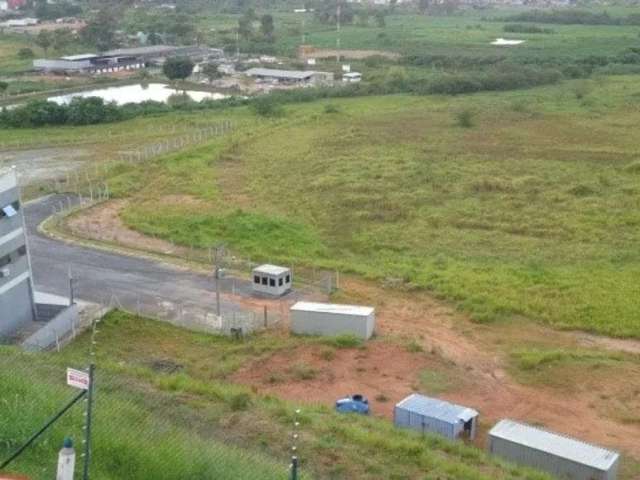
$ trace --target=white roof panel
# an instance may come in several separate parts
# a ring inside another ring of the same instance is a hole
[[[258,273],[262,273],[272,275],[280,275],[288,272],[291,270],[288,268],[269,264],[265,264],[257,267],[253,269],[253,272]]]
[[[418,394],[412,394],[397,404],[396,407],[402,408],[431,418],[435,418],[453,424],[459,423],[460,421],[465,422],[479,415],[477,411],[470,408],[454,404],[438,399],[433,398]]]
[[[603,471],[607,470],[619,459],[619,454],[613,451],[601,448],[575,439],[510,420],[502,420],[489,431],[490,436],[516,443],[588,466]]]
[[[87,54],[82,54],[72,55],[60,57],[62,60],[71,61],[76,61],[87,60],[97,58],[97,54],[85,53]]]
[[[262,68],[251,68],[244,73],[249,76],[269,77],[283,79],[293,79],[300,80],[309,78],[316,72],[312,71],[304,71],[282,70]]]
[[[12,205],[8,205],[2,208],[3,213],[4,212],[7,217],[12,217],[18,214],[17,213],[17,212]]]
[[[319,303],[299,301],[291,307],[291,310],[300,311],[309,311],[321,313],[330,313],[348,315],[368,316],[376,311],[373,307],[335,304]]]

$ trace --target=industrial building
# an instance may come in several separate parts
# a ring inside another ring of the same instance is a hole
[[[616,480],[619,459],[619,454],[587,443],[510,420],[502,420],[492,428],[489,434],[489,451],[512,462],[528,466],[545,471],[561,479],[574,480]]]
[[[337,336],[345,334],[353,335],[364,340],[371,338],[375,328],[375,311],[373,307],[305,302],[301,301],[293,305],[290,310],[291,322],[291,329],[293,333],[300,334],[330,336]]]
[[[394,422],[397,427],[413,429],[423,434],[428,432],[442,435],[450,439],[467,438],[471,440],[475,438],[477,426],[478,412],[470,408],[454,404],[441,400],[424,396],[419,394],[412,394],[407,397],[397,404],[394,409]]]
[[[26,235],[19,190],[15,169],[0,171],[0,337],[10,336],[36,319],[36,313],[34,299],[34,290],[29,257],[26,242]]]
[[[292,280],[291,270],[289,268],[267,264],[252,269],[253,285],[253,291],[259,293],[275,296],[281,296],[291,290]]]
[[[167,58],[176,57],[188,57],[195,61],[207,61],[223,57],[223,50],[196,46],[181,46],[154,45],[150,46],[110,50],[100,54],[88,53],[61,57],[57,59],[34,59],[33,64],[35,70],[50,73],[61,73],[68,74],[75,73],[98,74],[111,73],[126,70],[133,70],[152,65],[161,65]]]
[[[259,82],[265,82],[283,85],[306,86],[329,86],[333,84],[334,78],[334,74],[331,72],[309,71],[283,70],[263,68],[252,68],[244,72],[246,76],[252,77]]]

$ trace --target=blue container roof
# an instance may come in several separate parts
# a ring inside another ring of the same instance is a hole
[[[441,400],[418,394],[412,394],[397,404],[395,408],[399,408],[428,417],[437,419],[452,424],[456,424],[461,421],[466,422],[474,417],[478,416],[478,412],[470,408],[454,404]]]

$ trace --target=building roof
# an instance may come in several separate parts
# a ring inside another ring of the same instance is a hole
[[[250,76],[269,77],[281,79],[296,80],[302,80],[307,79],[314,75],[317,72],[311,71],[305,71],[283,70],[263,68],[252,68],[244,72],[246,75]]]
[[[575,439],[510,420],[504,419],[494,426],[488,434],[492,437],[499,438],[526,446],[533,449],[544,452],[581,464],[586,465],[601,471],[606,471],[618,460],[619,454],[613,451],[601,448]]]
[[[320,303],[308,302],[300,301],[293,305],[290,310],[295,311],[311,311],[319,313],[331,313],[349,315],[367,316],[371,314],[376,310],[372,307],[336,304]]]
[[[363,75],[361,73],[357,72],[348,72],[350,73],[345,73],[342,75],[343,77],[352,78],[359,78]]]
[[[265,264],[257,267],[253,269],[253,272],[260,273],[277,276],[286,273],[291,270],[288,268],[269,264]]]
[[[61,60],[72,61],[79,61],[92,59],[98,57],[98,55],[90,53],[87,53],[83,54],[79,54],[60,57]]]
[[[148,46],[127,48],[116,49],[103,52],[103,56],[130,56],[143,55],[156,54],[160,55],[172,52],[178,49],[180,47],[165,45],[152,45]]]
[[[472,418],[478,416],[478,412],[470,408],[454,404],[438,399],[433,398],[418,394],[412,394],[407,397],[397,404],[396,407],[402,408],[428,417],[433,418],[449,423],[456,424],[461,421],[466,422]]]

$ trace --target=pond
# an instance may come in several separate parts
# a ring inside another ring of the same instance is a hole
[[[167,85],[159,83],[150,83],[148,84],[134,84],[130,85],[109,87],[72,93],[58,96],[49,97],[47,100],[61,105],[68,104],[74,97],[100,97],[106,102],[114,102],[119,105],[123,105],[127,103],[140,103],[146,101],[166,102],[171,95],[186,93],[193,101],[200,101],[205,99],[220,100],[228,96],[220,93],[189,90],[186,91],[175,89]]]

